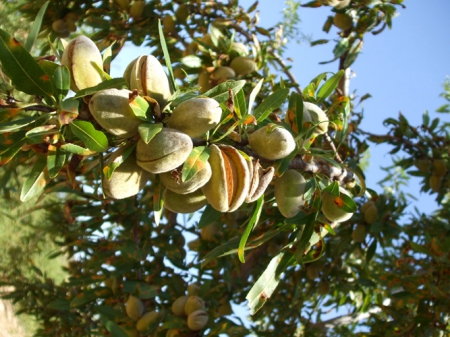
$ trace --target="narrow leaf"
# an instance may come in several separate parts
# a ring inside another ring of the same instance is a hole
[[[342,201],[342,205],[339,205],[339,208],[348,213],[353,213],[357,211],[357,206],[353,199],[349,196],[343,193],[340,194],[340,198]]]
[[[241,119],[243,115],[244,116],[247,115],[247,109],[245,99],[245,95],[242,89],[235,95],[234,99],[235,107],[234,105],[235,111],[239,119]]]
[[[12,121],[10,122],[2,123],[0,126],[0,134],[18,130],[34,122],[39,120],[42,116],[41,117],[37,116],[33,117],[29,117]]]
[[[63,66],[58,66],[55,70],[53,74],[52,79],[53,85],[55,89],[55,97],[56,97],[58,101],[62,101],[66,96],[70,88],[70,73],[67,67]]]
[[[34,59],[16,39],[8,34],[4,30],[0,29],[0,61],[2,65],[2,69],[6,75],[10,78],[13,84],[17,89],[30,95],[43,96],[52,96],[53,90],[50,78],[42,69]]]
[[[322,190],[325,192],[327,192],[331,194],[336,197],[339,197],[339,183],[336,181],[334,181],[324,189]]]
[[[70,302],[66,300],[62,299],[57,299],[53,301],[49,303],[48,303],[46,307],[49,309],[65,311],[70,310]]]
[[[169,77],[171,84],[172,87],[175,91],[178,90],[178,85],[175,79],[173,71],[169,53],[165,39],[161,23],[161,20],[158,20],[158,26],[160,42],[167,68],[170,76]]]
[[[147,144],[153,139],[153,137],[161,131],[163,127],[162,123],[142,123],[138,126],[138,130],[141,137],[143,141]]]
[[[105,324],[105,328],[110,332],[113,337],[128,337],[129,335],[118,325],[114,322],[110,320],[107,320]]]
[[[253,315],[264,305],[268,298],[270,298],[277,286],[281,278],[282,274],[277,270],[279,265],[282,260],[284,253],[280,253],[272,259],[268,266],[264,272],[253,286],[245,298],[248,300],[248,305],[250,309],[250,314]]]
[[[302,263],[302,260],[305,253],[310,249],[312,245],[310,243],[311,238],[314,232],[314,228],[316,221],[317,213],[313,213],[309,215],[308,215],[305,220],[306,220],[305,225],[302,231],[301,230],[301,235],[295,254],[296,259],[298,263]]]
[[[261,89],[264,79],[261,79],[252,91],[249,97],[248,110],[248,114],[251,114],[255,100]]]
[[[51,179],[57,176],[60,171],[64,165],[66,160],[67,155],[66,154],[62,149],[49,145],[48,150],[47,160],[47,164],[49,176]]]
[[[344,74],[344,70],[341,70],[338,72],[326,81],[319,90],[317,94],[317,104],[320,105],[326,98],[332,94],[337,87],[339,83],[339,82]]]
[[[209,204],[204,209],[198,224],[198,229],[201,229],[211,224],[220,218],[220,217],[222,213],[216,210]]]
[[[198,172],[204,168],[208,160],[210,153],[209,147],[203,146],[198,147],[194,147],[189,156],[183,164],[181,181],[185,182],[191,180]]]
[[[96,130],[92,124],[88,122],[84,121],[80,121],[76,120],[70,124],[71,131],[81,140],[82,140],[88,149],[98,152],[105,152],[108,148],[108,142],[107,138],[103,132]]]
[[[78,155],[84,156],[88,156],[96,153],[96,151],[89,150],[77,145],[70,143],[65,144],[61,145],[60,149],[66,152],[71,153]]]
[[[369,263],[373,257],[376,251],[377,245],[377,241],[375,238],[367,250],[366,255],[366,263]]]
[[[164,187],[160,180],[158,175],[157,175],[154,183],[155,185],[153,197],[153,209],[155,225],[158,226],[161,219],[163,207],[164,202],[162,196],[164,188]]]
[[[261,214],[262,208],[262,206],[264,202],[264,193],[257,201],[254,211],[241,238],[238,249],[238,254],[239,260],[243,263],[245,263],[244,253],[244,249],[246,245],[249,236],[252,231],[259,220]]]
[[[239,245],[240,239],[241,238],[234,238],[223,244],[213,249],[212,251],[205,255],[204,259],[201,265],[202,268],[208,264],[211,261],[219,257],[223,256],[228,255],[237,251]]]
[[[20,198],[21,201],[24,202],[29,200],[38,194],[43,190],[47,183],[45,175],[45,170],[47,163],[45,156],[39,156],[34,164],[32,169],[22,188]]]
[[[60,110],[58,114],[58,118],[59,122],[63,125],[67,125],[77,118],[79,114],[78,111],[79,104],[78,100],[71,98],[65,100],[60,103]]]
[[[189,55],[182,58],[181,61],[182,64],[189,68],[201,68],[202,64],[202,59],[199,57],[195,55]]]
[[[245,80],[240,80],[238,81],[227,81],[216,86],[203,94],[203,96],[209,97],[214,99],[220,103],[226,102],[228,100],[229,96],[229,91],[228,91],[230,88],[235,96],[245,85]]]
[[[114,78],[102,82],[99,84],[93,87],[83,89],[77,92],[74,98],[78,98],[90,95],[92,95],[101,90],[113,88],[120,89],[126,88],[127,87],[127,83],[125,79],[123,78]]]
[[[262,121],[274,110],[280,107],[286,99],[289,93],[289,89],[282,89],[273,93],[264,100],[256,109],[253,114],[257,119],[258,123]]]
[[[33,46],[36,40],[41,28],[44,15],[50,1],[46,1],[40,9],[32,26],[28,35],[25,45],[25,49],[29,52],[31,52]]]

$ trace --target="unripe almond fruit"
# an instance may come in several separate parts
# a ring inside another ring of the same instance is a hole
[[[446,165],[443,160],[435,159],[433,162],[433,174],[437,175],[437,176],[441,177],[445,176],[447,170]]]
[[[185,23],[189,15],[189,10],[186,4],[180,4],[177,9],[175,13],[175,16],[178,22],[183,23]]]
[[[224,297],[219,300],[218,314],[219,313],[221,315],[231,315],[233,312],[230,302],[226,297]]]
[[[159,175],[161,181],[167,189],[179,194],[186,194],[191,193],[197,190],[203,186],[208,182],[211,177],[212,172],[209,162],[206,162],[204,167],[193,177],[189,180],[184,183],[181,179],[181,175],[175,175],[171,172],[166,172]]]
[[[310,115],[311,119],[316,125],[316,126],[313,133],[317,135],[322,134],[328,131],[329,121],[328,117],[322,109],[316,105],[312,103],[308,102],[304,102],[304,107],[306,107]]]
[[[419,159],[415,161],[414,160],[414,164],[419,170],[420,171],[425,172],[429,172],[431,168],[431,163],[429,160],[425,159]]]
[[[271,127],[265,126],[257,130],[248,137],[250,147],[260,156],[266,159],[273,160],[284,158],[294,151],[296,146],[294,138],[289,131],[281,127],[271,125]]]
[[[337,197],[326,191],[322,191],[322,204],[321,209],[326,218],[331,221],[342,222],[346,221],[352,217],[353,213],[349,213],[345,212],[342,208],[343,202],[340,196]],[[349,192],[341,187],[339,189],[340,195],[345,194],[350,196]]]
[[[129,10],[129,12],[130,16],[134,19],[138,19],[143,15],[145,4],[145,2],[141,0],[136,0],[131,6]]]
[[[171,15],[165,15],[162,20],[163,32],[167,34],[168,34],[172,33],[176,31],[176,26],[175,21]]]
[[[235,71],[236,75],[240,76],[244,76],[249,74],[256,70],[257,65],[256,64],[256,63],[252,58],[248,57],[242,57],[240,56],[233,59],[230,65],[231,68]]]
[[[167,124],[168,127],[176,129],[185,133],[191,137],[199,137],[216,126],[220,121],[222,113],[222,109],[217,101],[211,98],[203,97],[193,98],[180,103],[174,110]]]
[[[175,315],[179,317],[183,317],[187,314],[185,314],[185,309],[186,303],[188,299],[188,296],[180,296],[174,301],[171,307],[171,309],[174,314]]]
[[[366,234],[366,229],[365,225],[361,224],[358,224],[352,233],[352,239],[356,242],[362,242],[365,240]]]
[[[120,7],[125,10],[128,10],[130,6],[130,0],[114,0],[119,6]]]
[[[191,193],[185,194],[178,194],[167,189],[163,192],[164,207],[171,211],[175,213],[183,213],[181,214],[193,213],[199,210],[207,204],[207,200],[203,193],[201,189],[199,189]]]
[[[134,113],[131,104],[137,104],[129,99],[132,92],[126,89],[117,89],[113,88],[99,91],[89,100],[89,109],[92,115],[95,119],[107,132],[119,137],[126,138],[132,137],[138,133],[138,127],[142,122]],[[134,99],[142,99],[140,96]]]
[[[206,92],[212,88],[212,85],[210,81],[210,73],[205,70],[202,70],[199,75],[198,78],[198,86],[200,86],[199,93],[201,94],[205,92]]]
[[[202,240],[212,242],[216,241],[216,239],[215,235],[218,233],[219,229],[218,225],[215,223],[213,223],[201,229],[201,236]]]
[[[67,24],[66,26],[66,21],[62,19],[57,19],[59,20],[55,20],[52,24],[52,29],[57,33],[64,33],[68,31]]]
[[[135,321],[139,320],[139,319],[143,314],[145,310],[145,308],[143,302],[138,298],[132,295],[130,295],[126,303],[126,312],[129,317]]]
[[[378,210],[375,204],[374,203],[364,211],[364,219],[366,223],[371,224],[372,224],[377,221],[378,217]]]
[[[79,36],[67,44],[62,56],[61,63],[69,69],[71,76],[70,87],[72,91],[76,92],[80,90],[98,85],[103,80],[101,72],[96,68],[103,69],[103,61],[99,50],[92,40],[85,36]],[[95,63],[98,67],[94,66]]]
[[[186,336],[185,333],[184,335],[180,329],[169,329],[168,331],[167,329],[166,336],[164,337],[182,337]]]
[[[163,128],[160,132],[153,137],[151,141],[147,144],[141,139],[138,141],[136,149],[136,156],[138,165],[149,172],[157,174],[170,171],[183,164],[188,157],[193,148],[193,144],[191,138],[185,134],[176,130],[169,128]]]
[[[220,146],[210,145],[210,153],[209,162],[211,166],[212,173],[211,178],[202,188],[204,194],[211,206],[221,212],[232,212],[241,206],[247,197],[250,185],[250,173],[245,158],[233,147],[224,145]]]
[[[208,317],[207,313],[203,310],[199,310],[192,312],[188,317],[187,322],[188,328],[193,331],[198,331],[204,328],[206,325],[208,321]]]
[[[150,178],[151,174],[137,165],[134,152],[127,157],[128,158],[115,169],[110,179],[104,177],[103,184],[103,190],[106,195],[114,199],[124,199],[138,194],[140,190],[142,190],[146,183]],[[118,151],[115,151],[119,153],[115,153],[106,161],[106,166],[109,165],[122,154]]]
[[[187,289],[189,297],[190,296],[197,296],[199,292],[200,288],[200,286],[199,285],[195,283],[190,283],[192,284],[189,284]]]
[[[188,242],[188,248],[193,251],[199,251],[201,244],[201,240],[202,239],[198,238],[192,241]],[[190,293],[189,295],[191,295]]]
[[[333,24],[338,28],[344,31],[347,30],[352,27],[353,23],[353,21],[351,17],[347,14],[343,13],[336,13],[334,17],[333,18]]]
[[[293,169],[289,169],[280,177],[275,182],[275,187],[274,191],[276,203],[279,210],[282,215],[287,218],[291,218],[298,214],[298,213],[305,202],[303,195],[305,191],[306,181],[301,173]]]
[[[203,301],[200,297],[196,296],[189,296],[189,298],[187,300],[185,307],[185,313],[188,317],[192,312],[194,312],[198,310],[204,310],[205,308],[204,302]]]
[[[168,77],[159,61],[153,55],[143,55],[136,60],[132,69],[130,77],[130,89],[136,89],[142,91],[142,96],[149,96],[157,101],[162,109],[165,106],[167,101],[171,95],[171,89]]]
[[[219,66],[221,67],[218,67],[211,73],[210,78],[217,84],[219,84],[236,77],[236,73],[235,72],[232,68],[224,66]]]
[[[440,189],[442,181],[442,178],[439,176],[435,174],[432,174],[429,179],[429,183],[430,187],[433,192],[438,192]]]
[[[320,269],[318,265],[314,264],[309,264],[306,269],[306,272],[307,276],[310,280],[314,280],[319,277],[319,275]]]
[[[161,317],[161,314],[156,311],[146,312],[136,323],[136,328],[139,332],[150,331],[154,330],[158,325]]]

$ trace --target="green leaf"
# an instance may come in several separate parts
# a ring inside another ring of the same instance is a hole
[[[25,45],[25,50],[29,52],[31,52],[33,46],[37,38],[41,28],[44,15],[50,1],[46,1],[40,9],[32,26],[28,35]]]
[[[116,42],[115,41],[105,49],[102,56],[103,66],[103,67],[106,71],[106,72],[109,76],[112,57],[112,48]]]
[[[106,320],[108,321],[104,322],[105,328],[110,332],[113,337],[128,337],[129,335],[118,325],[114,322],[110,320]]]
[[[259,220],[261,214],[262,208],[264,201],[264,193],[257,201],[256,206],[255,204],[255,209],[240,240],[238,250],[238,254],[239,260],[243,263],[245,263],[244,253],[244,249],[246,245],[249,236],[252,231]]]
[[[164,202],[162,197],[163,193],[164,187],[159,178],[159,175],[157,175],[154,182],[155,188],[154,187],[153,202],[153,211],[154,215],[155,225],[158,226],[161,219],[163,207]]]
[[[60,110],[58,114],[58,118],[59,122],[63,125],[67,125],[77,118],[79,114],[78,111],[79,104],[78,100],[71,98],[65,100],[60,103]]]
[[[248,300],[248,305],[250,309],[250,314],[253,315],[264,305],[268,298],[270,298],[277,286],[282,276],[282,271],[278,269],[279,265],[282,260],[284,253],[280,253],[272,259],[266,269],[253,286],[245,298]]]
[[[77,145],[71,143],[67,143],[60,146],[60,149],[66,152],[75,154],[83,156],[88,156],[96,153],[96,151],[89,150]]]
[[[163,123],[142,123],[138,126],[138,130],[141,137],[143,141],[147,144],[161,131],[163,127]]]
[[[287,114],[292,124],[293,121],[292,129],[296,134],[301,134],[301,133],[303,129],[303,100],[302,96],[295,92],[292,92],[289,101],[288,107]],[[293,120],[292,119],[293,116]]]
[[[84,142],[85,146],[89,149],[93,151],[100,152],[105,152],[108,148],[108,142],[107,138],[104,133],[95,129],[93,125],[89,122],[76,120],[69,124],[70,128],[74,135]]]
[[[189,68],[201,68],[202,64],[202,59],[199,57],[195,55],[189,55],[182,58],[181,61],[182,64]]]
[[[78,98],[90,95],[92,95],[101,90],[109,89],[114,88],[119,89],[123,89],[127,87],[126,79],[122,78],[114,78],[102,82],[99,84],[93,87],[83,89],[77,92],[74,98]]]
[[[360,40],[359,42],[353,45],[350,49],[344,62],[344,68],[347,68],[351,66],[361,51],[363,46],[363,40]]]
[[[67,155],[66,154],[62,149],[56,147],[50,146],[49,145],[47,159],[47,164],[49,176],[51,179],[57,176],[60,171],[64,165],[66,160]]]
[[[55,97],[56,97],[58,101],[62,101],[66,96],[70,88],[70,73],[68,68],[64,66],[58,66],[55,70],[53,74],[52,79],[53,85],[55,89]]]
[[[235,96],[244,86],[246,82],[245,80],[240,80],[238,81],[227,81],[216,86],[203,94],[203,96],[209,97],[214,99],[218,102],[221,103],[226,102],[229,98],[229,90],[230,88]]]
[[[257,107],[253,113],[258,122],[260,122],[267,118],[272,111],[278,108],[283,104],[287,97],[289,93],[289,89],[282,89],[273,93],[269,96]]]
[[[0,61],[4,72],[11,80],[16,89],[30,95],[43,96],[52,96],[53,90],[50,78],[42,69],[34,59],[17,40],[1,29],[0,30]]]
[[[130,106],[135,116],[144,121],[151,121],[152,117],[149,110],[149,104],[143,97],[139,96],[136,96],[134,100],[129,103]]]
[[[340,194],[339,189],[339,183],[336,181],[334,181],[324,189],[322,190],[325,192],[327,192],[331,194],[336,197],[339,197]]]
[[[241,117],[247,115],[247,109],[245,99],[245,95],[242,89],[235,95],[234,100],[234,108],[237,115],[239,119],[243,118]]]
[[[183,165],[182,171],[182,175],[181,180],[184,182],[191,180],[198,172],[204,168],[208,160],[210,153],[209,147],[205,146],[201,146],[199,147],[195,147],[191,152],[186,160]]]
[[[74,297],[70,303],[70,308],[75,308],[84,305],[97,299],[97,296],[93,290],[88,290],[81,293],[79,293],[75,298]]]
[[[368,264],[370,262],[374,255],[376,251],[377,245],[377,241],[375,238],[367,250],[366,255],[366,263]]]
[[[45,170],[47,163],[46,156],[38,156],[36,162],[35,162],[31,171],[23,186],[21,191],[20,200],[23,202],[27,201],[39,194],[45,187],[47,183],[47,180],[45,176]]]
[[[238,245],[239,247],[240,238],[234,238],[223,244],[213,249],[212,251],[205,255],[204,259],[201,265],[202,268],[206,265],[211,261],[219,257],[223,256],[228,255],[237,251]]]
[[[161,20],[158,20],[158,26],[160,42],[167,68],[170,76],[169,77],[171,84],[172,87],[175,91],[178,90],[178,85],[175,79],[173,71],[169,53],[165,39],[161,23]]]
[[[317,94],[317,105],[320,105],[326,98],[332,94],[337,87],[339,83],[339,82],[344,74],[344,70],[341,70],[338,72],[326,81],[320,88]]]
[[[353,199],[349,196],[343,193],[340,194],[340,199],[342,200],[343,204],[339,206],[339,208],[348,213],[353,213],[357,211],[357,206]]]
[[[210,204],[208,204],[203,211],[198,224],[198,229],[201,229],[211,224],[217,220],[219,219],[222,214],[222,213],[213,208]]]
[[[66,311],[70,310],[70,302],[66,300],[62,299],[57,299],[47,304],[46,308],[55,310]]]
[[[37,116],[33,117],[29,117],[12,121],[10,122],[2,123],[0,126],[0,134],[1,134],[18,130],[30,124],[39,120],[39,119],[43,119],[44,116]]]
[[[295,252],[295,256],[298,263],[302,263],[303,255],[313,246],[309,243],[314,232],[314,229],[316,222],[317,213],[312,213],[305,218],[305,224],[303,228],[300,233],[301,235]]]
[[[251,114],[255,100],[261,89],[264,79],[261,79],[257,84],[250,94],[249,98],[248,109],[248,114]]]
[[[425,247],[414,242],[410,241],[409,244],[412,249],[417,252],[425,254],[429,256],[433,257],[433,254]]]
[[[19,152],[22,147],[22,146],[26,144],[26,139],[24,138],[19,141],[15,143],[11,146],[6,149],[7,150],[2,151],[0,158],[0,167],[7,164],[10,160],[14,158],[15,155]]]
[[[137,144],[133,144],[133,145],[127,148],[122,154],[118,156],[111,162],[106,166],[103,167],[103,173],[104,175],[108,180],[111,179],[112,175],[116,169],[118,167],[123,163],[134,150]]]

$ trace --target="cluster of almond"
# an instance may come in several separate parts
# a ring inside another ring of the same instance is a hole
[[[259,161],[242,153],[232,146],[220,144],[209,144],[209,161],[203,161],[194,175],[185,181],[180,180],[180,168],[188,159],[194,148],[192,138],[204,138],[205,134],[220,123],[223,110],[215,99],[200,96],[186,100],[176,106],[168,117],[163,120],[164,127],[147,142],[140,138],[138,129],[143,121],[136,116],[132,107],[145,98],[164,108],[173,93],[167,75],[158,60],[150,55],[143,55],[132,61],[125,70],[124,77],[132,91],[125,89],[107,89],[96,92],[89,100],[89,109],[92,116],[104,130],[120,139],[138,139],[136,149],[123,160],[127,147],[121,147],[107,158],[106,167],[115,163],[120,164],[109,177],[103,180],[103,190],[110,198],[121,199],[136,195],[144,186],[153,174],[158,174],[162,183],[166,187],[163,196],[165,208],[176,213],[193,213],[208,204],[220,212],[234,212],[245,202],[250,203],[256,200],[263,194],[273,178],[275,169],[271,166],[263,168]],[[87,37],[81,36],[68,43],[62,58],[62,64],[69,68],[71,75],[71,90],[76,91],[97,85],[102,82],[102,57],[96,45]],[[270,160],[277,160],[289,156],[296,148],[296,142],[291,133],[278,124],[268,124],[251,133],[248,138],[249,147],[258,157]],[[275,182],[275,198],[280,212],[287,218],[294,217],[305,203],[304,195],[306,182],[301,173],[295,170],[289,170]],[[329,121],[324,111],[315,104],[304,102],[302,123],[313,130],[310,139],[304,139],[304,146],[308,145],[316,136],[327,132]],[[331,194],[322,192],[322,212],[330,221],[344,221],[351,217],[351,213],[344,212]],[[291,115],[287,113],[285,122],[295,130],[296,124]],[[342,187],[340,192],[349,195]]]
[[[143,302],[138,298],[132,295],[130,295],[127,300],[125,309],[127,314],[129,318],[136,322],[134,327],[128,327],[130,334],[134,331],[145,333],[150,332],[157,328],[162,318],[162,314],[154,310],[145,313],[145,306]],[[139,333],[134,333],[137,335]]]
[[[186,318],[188,328],[192,331],[198,331],[203,329],[206,325],[208,321],[208,315],[205,310],[205,305],[203,300],[198,296],[199,286],[195,284],[188,285],[188,295],[184,295],[177,298],[172,304],[171,309],[174,315],[179,317]],[[168,330],[167,336],[177,335],[178,332],[177,328],[173,330]]]

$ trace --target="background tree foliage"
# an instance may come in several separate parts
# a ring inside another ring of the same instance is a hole
[[[362,115],[353,109],[357,103],[347,89],[348,76],[341,76],[360,54],[366,33],[378,34],[392,25],[392,18],[403,0],[353,0],[344,8],[329,7],[332,12],[351,14],[354,25],[340,32],[338,41],[319,40],[312,44],[336,42],[333,60],[338,62],[338,75],[319,74],[305,89],[300,87],[283,59],[287,39],[296,37],[294,10],[301,4],[290,1],[284,34],[278,27],[264,28],[258,21],[255,4],[250,8],[242,8],[237,1],[49,1],[40,27],[31,25],[46,1],[6,1],[0,5],[4,19],[1,27],[27,47],[42,69],[55,59],[55,54],[61,51],[60,39],[83,34],[95,41],[105,56],[105,71],[127,41],[154,47],[153,54],[165,65],[164,46],[170,56],[180,95],[198,95],[197,78],[220,66],[229,65],[236,52],[231,46],[232,41],[242,42],[250,48],[259,70],[241,78],[245,83],[226,107],[232,112],[255,91],[254,109],[270,102],[266,121],[281,123],[287,110],[295,111],[301,100],[316,102],[324,108],[333,124],[328,133],[315,139],[314,143],[297,158],[276,163],[280,173],[290,166],[302,171],[313,185],[333,176],[308,165],[314,156],[332,168],[345,167],[348,173],[333,177],[356,194],[364,190],[363,154],[370,145],[382,143],[392,145],[392,154],[401,153],[387,173],[386,182],[398,188],[408,176],[422,177],[422,191],[435,194],[440,208],[433,214],[418,213],[406,220],[399,221],[407,205],[406,196],[398,189],[380,194],[369,188],[356,199],[358,210],[349,221],[337,224],[302,213],[292,219],[285,219],[273,206],[273,192],[266,193],[260,219],[248,235],[249,220],[259,207],[248,203],[235,212],[220,214],[208,207],[199,221],[190,221],[165,210],[158,226],[159,182],[153,179],[137,196],[121,200],[104,199],[101,194],[101,174],[99,156],[68,153],[60,172],[49,179],[44,168],[50,152],[44,133],[26,134],[47,122],[46,115],[56,110],[42,95],[25,95],[26,89],[16,89],[4,74],[0,86],[0,148],[3,216],[21,228],[19,245],[3,244],[0,271],[2,285],[14,285],[14,290],[4,296],[15,301],[20,311],[37,317],[38,326],[35,335],[42,336],[135,335],[134,324],[124,310],[129,295],[140,297],[148,311],[156,309],[163,314],[160,325],[146,335],[161,336],[177,328],[180,336],[223,335],[354,336],[362,329],[376,336],[441,336],[449,332],[450,250],[448,202],[448,125],[424,114],[422,125],[412,127],[404,116],[385,120],[388,131],[385,135],[375,135],[359,128]],[[188,331],[185,321],[172,315],[170,307],[175,299],[184,294],[189,283],[200,284],[199,295],[205,300],[209,319],[206,328],[199,332]],[[237,312],[224,312],[224,302],[243,303],[250,299],[251,324],[245,324]],[[321,318],[329,308],[351,308],[349,313],[326,321]],[[244,127],[234,115],[221,133]],[[445,82],[443,98],[448,101],[438,111],[449,112],[450,84]],[[60,19],[66,24],[66,30],[55,31],[54,23]],[[204,234],[212,225],[220,229],[211,238]],[[41,251],[56,263],[43,262],[36,254]],[[328,32],[334,21],[332,13],[323,26]],[[161,43],[158,20],[162,21],[165,43]],[[315,8],[324,5],[320,0],[302,5]],[[10,236],[11,225],[3,222],[4,236]],[[72,143],[81,144],[75,136],[65,134]],[[237,146],[239,141],[225,137],[226,141]],[[274,97],[283,97],[279,104],[272,104]],[[311,203],[320,203],[311,191]],[[54,273],[61,266],[65,275]],[[212,40],[202,39],[209,32]],[[214,79],[203,84],[214,86]],[[373,215],[367,216],[369,204]],[[40,179],[46,183],[33,184]]]

